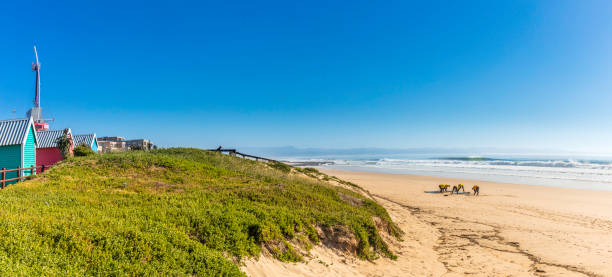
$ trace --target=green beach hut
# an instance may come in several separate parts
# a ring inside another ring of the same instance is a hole
[[[91,134],[75,135],[73,137],[74,146],[76,149],[76,147],[81,145],[85,145],[90,148],[95,152],[97,153],[98,149],[98,144],[95,132]]]
[[[11,169],[31,167],[36,165],[36,157],[37,137],[32,118],[5,120],[0,120],[0,169],[2,168]],[[17,177],[17,171],[6,172],[6,179],[15,178]],[[27,170],[23,172],[22,176],[29,176],[31,171]]]

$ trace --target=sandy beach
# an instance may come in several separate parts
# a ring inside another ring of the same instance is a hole
[[[323,170],[328,174],[360,185],[388,210],[392,218],[406,233],[402,241],[391,243],[391,247],[398,255],[398,260],[379,259],[374,262],[361,261],[321,247],[315,247],[311,253],[312,259],[306,263],[288,264],[264,257],[256,261],[247,261],[243,269],[250,276],[475,276],[612,276],[612,192],[570,189],[410,175]],[[457,184],[461,183],[470,189],[475,183],[481,187],[480,196],[429,194],[424,190],[434,190],[439,183]]]

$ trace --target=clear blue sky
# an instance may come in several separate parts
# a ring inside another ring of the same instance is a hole
[[[44,2],[12,1],[0,5],[0,118],[10,118],[14,108],[21,117],[31,105],[34,85],[32,45],[37,43],[42,67],[42,104],[45,115],[56,119],[51,128],[71,127],[76,133],[95,132],[100,136],[109,135],[150,138],[163,146],[282,146],[346,148],[351,147],[475,147],[546,148],[612,152],[612,1],[450,1],[421,3],[405,1],[288,1],[268,2],[246,1],[104,1]]]

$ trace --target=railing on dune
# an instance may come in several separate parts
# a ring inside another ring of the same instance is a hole
[[[226,153],[231,156],[241,156],[242,158],[249,159],[253,159],[257,161],[261,160],[267,162],[279,162],[279,161],[262,157],[246,154],[239,152],[235,149],[224,149],[218,148],[216,149],[208,149],[208,151],[220,152],[221,153]]]
[[[6,188],[7,183],[11,182],[16,181],[15,183],[25,180],[28,176],[32,176],[38,173],[42,173],[51,166],[40,165],[42,166],[35,166],[23,168],[7,169],[3,167],[0,171],[1,178],[0,181],[0,188]],[[16,172],[17,177],[7,179],[6,176],[8,172]],[[29,170],[30,175],[26,176],[24,175]]]

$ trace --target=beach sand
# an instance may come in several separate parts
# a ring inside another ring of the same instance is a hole
[[[322,170],[328,174],[359,184],[387,209],[394,220],[406,234],[401,241],[392,241],[391,246],[399,258],[395,261],[381,258],[373,262],[362,261],[319,246],[315,247],[311,253],[311,259],[304,263],[283,263],[266,256],[246,262],[242,269],[250,276],[492,276],[612,276],[612,192],[595,191],[465,180],[459,179],[410,175]],[[435,190],[440,183],[456,184],[463,183],[468,190],[476,183],[482,188],[479,196],[428,194],[424,190]]]

